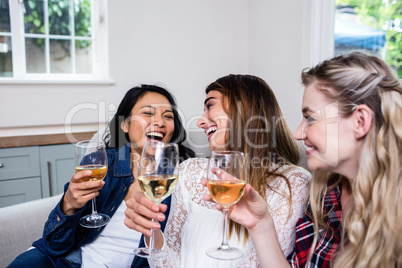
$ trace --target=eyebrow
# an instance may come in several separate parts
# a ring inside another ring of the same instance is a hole
[[[305,107],[302,109],[302,113],[305,114],[309,112],[313,112],[309,107]]]
[[[208,101],[212,99],[217,99],[214,97],[210,97],[206,99],[205,98],[204,105],[205,106]]]

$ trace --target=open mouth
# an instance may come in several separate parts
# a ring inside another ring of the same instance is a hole
[[[215,126],[208,128],[206,132],[206,133],[208,137],[208,138],[214,134],[217,130],[217,127]]]
[[[311,154],[312,152],[317,151],[317,147],[310,145],[304,144],[305,148],[306,148],[306,152],[307,154]]]
[[[161,141],[163,140],[164,136],[164,134],[159,132],[150,132],[146,134],[147,138],[152,140]]]

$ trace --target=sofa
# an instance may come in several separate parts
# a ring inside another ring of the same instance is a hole
[[[0,267],[5,267],[9,264],[20,254],[28,249],[32,244],[36,240],[42,236],[44,225],[50,212],[56,205],[61,198],[61,193],[59,195],[10,206],[2,208],[0,208]]]

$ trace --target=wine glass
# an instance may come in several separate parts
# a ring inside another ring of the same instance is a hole
[[[179,152],[177,144],[173,143],[166,143],[154,141],[147,141],[144,146],[141,157],[138,173],[138,178],[140,187],[147,197],[158,205],[172,193],[178,181]],[[155,249],[154,246],[154,231],[152,228],[152,235],[148,248],[138,248],[133,251],[135,255],[146,258],[159,258],[166,257],[168,254],[167,250]]]
[[[223,236],[221,244],[218,248],[214,247],[206,250],[207,255],[212,258],[222,260],[231,260],[239,258],[243,256],[243,252],[239,249],[229,246],[227,237],[228,229],[228,213],[230,206],[234,204],[240,200],[244,192],[246,183],[246,171],[244,154],[242,152],[234,151],[212,151],[211,156],[209,160],[207,174],[207,186],[209,190],[211,198],[222,206],[224,219],[223,226]]]
[[[80,182],[103,180],[107,173],[108,168],[107,165],[107,156],[104,142],[99,140],[84,140],[86,141],[81,141],[76,144],[75,153],[75,167],[76,172],[87,170],[92,170],[92,175],[88,177],[84,177]],[[105,225],[109,222],[110,218],[109,216],[105,214],[97,213],[96,202],[95,196],[92,200],[92,214],[82,217],[79,222],[81,226],[88,228],[97,228]]]

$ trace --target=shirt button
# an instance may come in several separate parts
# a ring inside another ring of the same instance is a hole
[[[57,214],[57,221],[60,221],[60,218]]]

